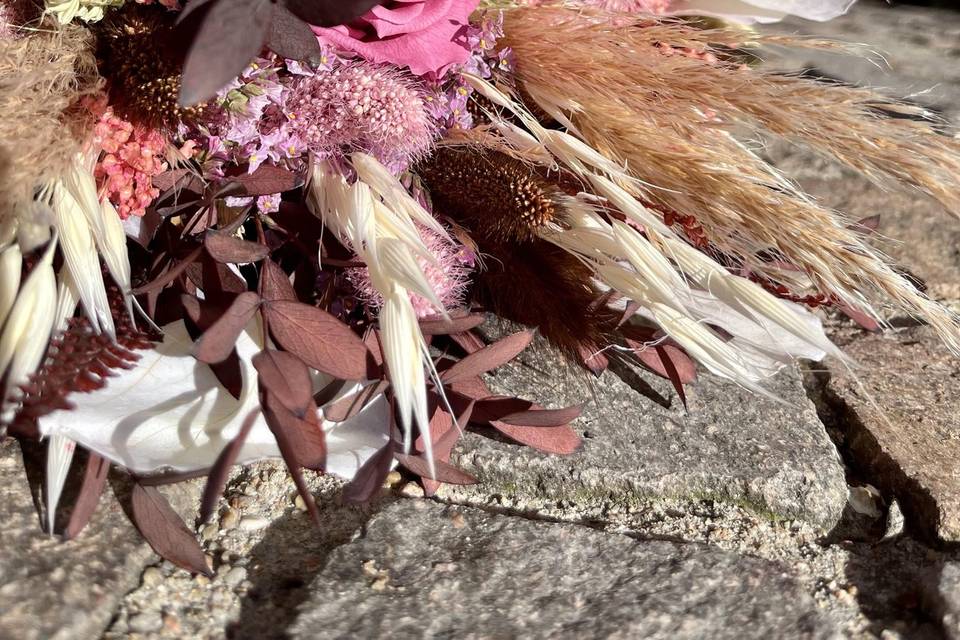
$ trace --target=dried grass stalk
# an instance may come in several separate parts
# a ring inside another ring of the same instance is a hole
[[[38,185],[54,179],[66,170],[85,141],[93,124],[90,115],[79,105],[82,97],[99,93],[101,82],[97,70],[92,37],[87,29],[74,25],[58,26],[49,20],[28,36],[16,39],[0,39],[0,140],[0,230],[5,238],[15,223],[18,212],[28,210]]]
[[[819,205],[729,133],[735,126],[745,125],[811,146],[861,171],[878,182],[893,180],[915,186],[960,214],[960,141],[938,134],[934,121],[884,117],[889,112],[922,118],[922,110],[883,98],[870,91],[766,72],[723,60],[724,49],[743,45],[745,32],[734,30],[698,30],[676,21],[655,21],[559,7],[518,8],[505,12],[506,41],[517,57],[517,72],[524,89],[550,114],[569,123],[578,136],[606,156],[627,167],[639,181],[623,185],[636,196],[697,218],[713,243],[751,269],[777,280],[779,273],[756,258],[758,252],[774,249],[807,272],[817,289],[837,295],[848,304],[877,316],[875,308],[889,302],[932,323],[954,349],[960,351],[960,329],[954,316],[924,296],[888,265],[883,256],[862,241],[843,216]],[[790,41],[776,38],[777,46]],[[762,44],[763,37],[749,36]]]

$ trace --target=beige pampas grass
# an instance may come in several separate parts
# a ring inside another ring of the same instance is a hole
[[[14,39],[0,39],[0,140],[0,236],[7,242],[15,231],[15,219],[32,211],[31,205],[36,187],[60,176],[70,165],[93,125],[92,119],[84,117],[80,102],[82,97],[96,94],[100,88],[91,33],[82,27],[74,25],[55,25],[52,20],[46,20],[30,36]]]
[[[723,60],[723,51],[744,45],[744,31],[698,30],[676,21],[655,21],[559,7],[516,8],[505,12],[506,42],[516,54],[517,76],[524,90],[547,112],[568,120],[570,133],[629,171],[628,179],[613,179],[634,198],[695,217],[713,244],[752,271],[780,282],[782,274],[757,258],[759,252],[772,250],[807,273],[814,287],[876,317],[880,307],[890,303],[930,322],[953,349],[960,352],[960,328],[954,316],[919,292],[856,234],[844,217],[817,204],[730,134],[735,126],[746,126],[806,144],[859,170],[879,182],[897,181],[918,188],[960,214],[960,141],[937,133],[934,123],[925,120],[885,118],[884,111],[921,116],[921,111],[863,90],[770,73]],[[749,36],[762,45],[763,37]],[[790,44],[777,37],[776,45]]]

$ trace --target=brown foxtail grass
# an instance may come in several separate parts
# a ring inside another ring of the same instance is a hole
[[[24,210],[34,197],[36,187],[61,175],[73,161],[89,132],[92,121],[80,104],[81,98],[100,92],[100,84],[91,34],[87,29],[74,25],[59,26],[47,20],[40,27],[21,38],[0,39],[0,136],[0,229],[9,229],[18,211]]]
[[[955,350],[960,350],[960,329],[954,316],[925,297],[888,265],[881,254],[867,245],[842,215],[820,206],[729,132],[741,124],[805,144],[856,168],[878,182],[895,180],[918,188],[960,214],[960,141],[938,134],[932,121],[884,117],[885,111],[923,117],[922,111],[864,90],[769,73],[723,60],[724,51],[743,45],[745,33],[738,30],[698,30],[676,21],[630,20],[588,10],[544,7],[505,11],[506,42],[516,54],[518,80],[545,111],[570,124],[575,134],[606,156],[623,165],[644,185],[624,184],[634,195],[697,218],[713,243],[755,271],[778,279],[755,255],[773,249],[806,272],[819,290],[839,296],[846,303],[877,316],[877,308],[891,303],[930,322]],[[750,34],[750,40],[763,44],[763,37]],[[777,46],[789,43],[785,38],[775,38]]]

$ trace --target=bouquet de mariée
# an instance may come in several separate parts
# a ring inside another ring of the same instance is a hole
[[[844,14],[853,0],[187,0],[47,0],[46,5],[3,0],[0,46],[0,357],[3,435],[46,445],[46,519],[50,530],[73,458],[87,465],[64,535],[76,536],[92,515],[112,465],[130,475],[135,524],[160,553],[169,555],[169,529],[185,530],[155,485],[206,474],[200,521],[210,517],[233,465],[282,457],[309,512],[319,520],[304,474],[322,472],[345,478],[344,500],[369,500],[397,464],[421,481],[429,495],[442,484],[474,482],[450,461],[460,435],[472,428],[559,456],[577,450],[579,406],[552,408],[490,392],[484,375],[521,354],[537,334],[570,365],[569,375],[599,375],[611,364],[645,368],[672,381],[679,399],[700,368],[763,395],[767,378],[798,359],[844,358],[820,324],[825,308],[877,330],[892,309],[929,322],[952,351],[960,350],[959,320],[868,243],[873,220],[854,221],[820,204],[760,156],[754,138],[783,138],[838,160],[884,187],[910,187],[960,213],[960,138],[924,108],[866,89],[768,69],[757,62],[766,47],[804,47],[856,54],[837,42],[766,34],[753,25],[792,15],[822,21]],[[199,546],[170,558],[189,569],[207,572]],[[480,325],[499,319],[519,330],[494,341]]]

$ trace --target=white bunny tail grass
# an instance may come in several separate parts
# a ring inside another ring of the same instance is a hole
[[[40,364],[47,347],[53,328],[57,303],[57,285],[52,263],[57,241],[54,236],[41,258],[28,274],[16,295],[0,334],[0,376],[5,375],[6,379],[0,398],[0,407],[3,411],[0,422],[5,422],[10,416],[10,410],[19,397],[19,385],[24,384]]]
[[[883,98],[869,91],[760,71],[725,59],[725,54],[747,42],[763,44],[763,38],[735,30],[699,30],[679,22],[609,17],[606,13],[557,7],[505,11],[505,32],[517,60],[517,77],[523,89],[545,112],[558,114],[570,123],[567,134],[531,132],[571,169],[583,168],[565,158],[569,152],[635,201],[696,219],[712,247],[734,260],[741,269],[773,282],[786,284],[782,268],[757,257],[772,254],[806,274],[815,290],[880,320],[883,307],[896,307],[930,323],[953,351],[960,352],[960,325],[955,315],[932,301],[892,268],[880,253],[866,244],[844,216],[819,205],[727,132],[736,124],[804,143],[860,170],[877,181],[898,181],[932,195],[952,210],[960,210],[960,141],[937,133],[937,123],[924,119],[922,110]],[[568,141],[573,136],[624,170],[619,175]],[[622,202],[613,203],[629,216]],[[775,44],[790,44],[777,37]]]
[[[409,293],[414,292],[428,300],[436,309],[444,310],[443,305],[431,287],[417,260],[418,256],[433,260],[416,227],[415,222],[438,228],[446,237],[446,232],[396,181],[375,159],[364,154],[354,154],[353,161],[359,179],[351,185],[335,168],[322,163],[314,164],[308,196],[308,206],[367,266],[373,288],[382,296],[383,302],[379,315],[383,344],[383,352],[404,436],[406,451],[411,448],[414,423],[424,433],[429,433],[429,424],[425,369],[435,376],[425,340],[421,332]],[[430,438],[424,438],[427,459],[432,466],[433,460]]]

